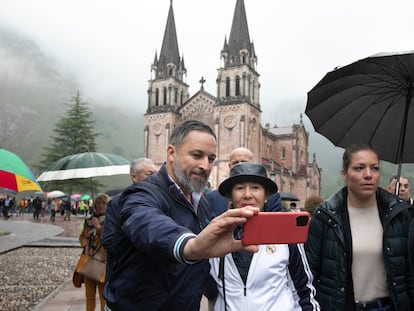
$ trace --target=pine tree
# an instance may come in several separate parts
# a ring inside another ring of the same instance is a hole
[[[76,96],[72,97],[70,103],[64,104],[69,107],[64,116],[59,119],[55,124],[51,138],[52,142],[49,146],[44,147],[43,159],[40,166],[41,170],[45,169],[59,159],[69,155],[86,152],[96,152],[96,138],[100,135],[94,131],[94,125],[93,114],[90,110],[87,103],[83,101],[79,91],[77,91]],[[76,191],[83,192],[86,190],[94,192],[100,184],[89,179],[72,179],[74,180],[56,181],[42,183],[42,188],[47,190],[57,189],[64,190],[69,193]]]

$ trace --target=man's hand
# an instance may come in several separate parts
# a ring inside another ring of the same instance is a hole
[[[235,240],[233,236],[233,231],[237,226],[245,223],[247,219],[253,216],[259,212],[259,209],[250,206],[241,208],[229,210],[219,216],[214,218],[208,226],[194,238],[189,240],[184,247],[184,257],[189,260],[197,260],[223,256],[228,253],[236,251],[242,251],[258,252],[258,246],[254,245],[244,246],[240,240]]]

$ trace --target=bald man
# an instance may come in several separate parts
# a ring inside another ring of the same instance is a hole
[[[206,198],[212,210],[212,216],[215,217],[225,212],[228,208],[229,203],[229,199],[221,195],[218,190],[209,191],[206,195]],[[228,162],[229,171],[237,164],[243,162],[253,162],[253,153],[247,148],[243,147],[239,147],[232,150],[229,157],[229,164]],[[280,195],[278,192],[268,197],[268,201],[265,208],[266,211],[283,211],[283,207],[281,201]]]

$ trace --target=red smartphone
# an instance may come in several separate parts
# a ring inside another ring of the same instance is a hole
[[[244,224],[242,236],[241,240],[244,245],[275,244],[304,243],[307,240],[310,216],[309,212],[260,212],[251,218]]]

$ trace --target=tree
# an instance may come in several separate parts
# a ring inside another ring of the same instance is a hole
[[[100,135],[94,131],[95,120],[93,120],[93,115],[89,108],[87,103],[83,101],[78,90],[75,96],[72,97],[70,103],[64,104],[69,107],[64,116],[59,119],[55,125],[53,131],[54,134],[50,137],[52,141],[50,145],[43,148],[45,152],[42,154],[43,158],[39,167],[42,171],[54,162],[63,157],[74,154],[86,152],[96,152],[96,138]],[[51,187],[60,189],[70,193],[75,191],[79,192],[83,192],[87,189],[94,193],[100,185],[100,184],[90,179],[72,179],[74,180],[56,181],[42,183],[42,187],[47,190],[51,190]]]

